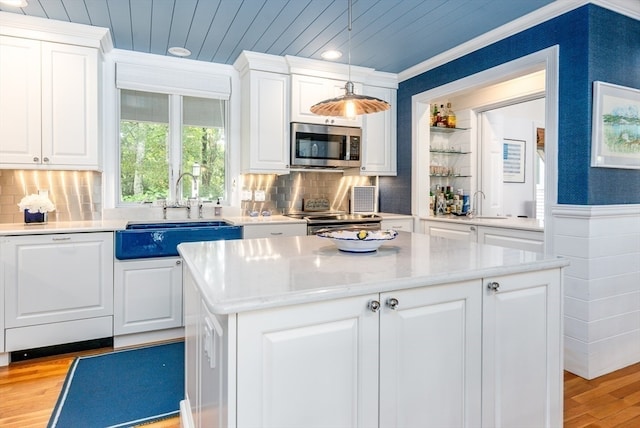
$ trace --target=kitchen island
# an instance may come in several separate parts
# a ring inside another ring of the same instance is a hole
[[[562,269],[568,261],[531,252],[401,232],[397,238],[381,246],[375,253],[340,253],[331,241],[315,236],[305,236],[180,244],[179,251],[184,260],[186,363],[185,399],[181,404],[182,425],[188,427],[291,427],[532,426],[560,426],[562,422]]]

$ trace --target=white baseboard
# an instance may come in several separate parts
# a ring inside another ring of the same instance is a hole
[[[113,345],[114,349],[124,348],[146,344],[171,340],[184,339],[184,328],[182,327],[176,328],[149,332],[129,334],[128,335],[114,336],[114,343]]]

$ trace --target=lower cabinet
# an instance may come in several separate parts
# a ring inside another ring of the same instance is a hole
[[[269,238],[287,236],[303,236],[307,235],[307,227],[306,223],[283,224],[273,223],[275,224],[266,223],[261,224],[247,224],[243,225],[243,239],[262,238]]]
[[[490,227],[479,226],[478,229],[478,243],[495,245],[528,251],[539,252],[544,252],[544,232]]]
[[[479,279],[467,282],[383,293],[379,298],[383,306],[380,315],[379,356],[380,360],[379,369],[380,376],[379,403],[380,427],[408,427],[417,426],[448,427],[477,427],[481,416],[481,339],[482,335],[481,314],[481,288]]]
[[[182,326],[182,260],[178,257],[161,258],[123,261],[116,260],[114,266],[114,334],[118,335],[151,331]]]
[[[113,232],[92,233],[39,234],[24,236],[5,236],[0,238],[1,282],[4,289],[4,302],[3,313],[5,324],[5,351],[8,352],[113,336]]]
[[[563,341],[561,315],[561,303],[562,299],[561,274],[559,270],[549,270],[484,279],[483,314],[483,357],[482,378],[483,410],[482,425],[486,427],[562,427],[563,374],[562,363]]]
[[[256,427],[285,426],[338,427],[412,427],[425,426],[470,427],[532,426],[541,427],[562,426],[562,383],[560,315],[561,281],[559,269],[411,289],[227,315],[213,315],[207,310],[189,273],[185,274],[186,366],[186,401],[190,412],[181,416],[184,426]]]
[[[442,237],[450,239],[458,239],[473,242],[477,242],[477,227],[474,225],[469,225],[436,221],[423,221],[424,230],[423,232],[428,235]]]
[[[393,218],[395,217],[385,218],[383,217],[381,224],[381,229],[384,230],[392,229],[398,231],[413,232],[413,217],[401,218]]]

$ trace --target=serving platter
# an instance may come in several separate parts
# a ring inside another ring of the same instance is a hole
[[[375,252],[383,244],[388,241],[395,239],[399,233],[396,230],[337,230],[318,233],[316,236],[323,238],[329,239],[340,251],[358,253]]]

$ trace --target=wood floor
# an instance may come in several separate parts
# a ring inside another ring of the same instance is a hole
[[[566,372],[564,379],[564,427],[569,428],[633,428],[640,427],[640,363],[590,381]],[[0,428],[42,428],[46,426],[64,381],[67,371],[75,356],[107,352],[112,349],[104,349],[15,363],[7,367],[0,367]],[[146,428],[180,428],[178,417],[144,426]]]

